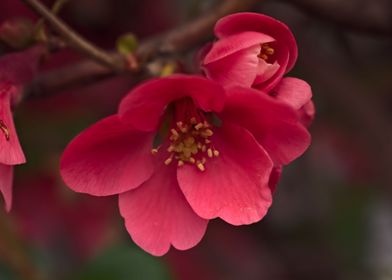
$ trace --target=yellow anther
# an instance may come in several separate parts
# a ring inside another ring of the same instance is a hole
[[[194,164],[196,162],[195,158],[191,157],[190,156],[189,161],[190,163]]]
[[[200,134],[204,137],[209,137],[213,135],[213,131],[210,129],[206,129]]]
[[[264,60],[268,60],[268,56],[265,54],[260,54],[259,57]]]
[[[202,143],[198,142],[197,144],[197,148],[200,149],[202,149]]]
[[[172,162],[173,158],[173,155],[172,155],[164,161],[165,166],[166,165],[168,165]]]
[[[200,171],[205,171],[205,168],[203,163],[199,162],[198,161],[197,166]]]
[[[154,155],[156,155],[158,153],[158,149],[155,149],[155,148],[151,150],[151,154]]]
[[[207,151],[208,157],[212,158],[213,156],[213,152],[211,148],[210,147]]]
[[[173,136],[179,137],[179,135],[176,129],[173,128],[170,130]]]
[[[170,145],[167,149],[167,151],[171,153],[171,152],[175,151],[175,147],[172,145]]]
[[[199,124],[195,125],[195,129],[198,130],[199,130],[199,129],[204,127],[204,124],[202,123],[197,123]]]
[[[215,157],[218,157],[220,153],[219,152],[218,150],[214,150],[213,153]]]
[[[3,121],[4,120],[0,120],[0,129],[3,133],[7,141],[9,141],[10,137],[10,132],[7,126]]]
[[[265,54],[268,55],[273,55],[275,51],[274,50],[273,48],[268,48],[265,50]]]
[[[184,126],[180,128],[180,130],[183,134],[184,133],[188,132],[188,126]]]
[[[184,165],[184,161],[180,160],[178,162],[178,167],[180,167]]]
[[[212,142],[208,139],[205,139],[205,143],[208,144]]]

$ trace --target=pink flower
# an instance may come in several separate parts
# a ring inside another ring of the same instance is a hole
[[[23,52],[10,54],[0,57],[0,190],[4,197],[6,210],[10,211],[12,204],[12,192],[13,170],[14,165],[25,163],[25,158],[18,139],[13,120],[11,109],[13,102],[20,97],[21,89],[21,84],[31,79],[37,63],[38,54],[42,49],[38,47]]]
[[[172,76],[149,81],[135,88],[121,101],[118,114],[107,117],[84,131],[68,145],[61,159],[61,174],[67,185],[75,191],[101,196],[119,194],[119,207],[128,231],[135,243],[153,255],[164,255],[172,245],[181,251],[193,247],[200,241],[205,232],[208,220],[218,217],[233,225],[251,224],[262,219],[271,204],[270,176],[273,165],[287,164],[302,154],[309,145],[310,137],[306,129],[299,123],[297,114],[291,107],[267,95],[256,94],[255,89],[236,87],[225,89],[218,84],[202,77],[181,75]]]
[[[202,67],[207,77],[220,83],[225,87],[236,85],[247,87],[253,87],[268,92],[277,85],[285,73],[291,70],[294,65],[297,58],[297,46],[293,35],[287,26],[281,22],[265,15],[254,13],[237,13],[225,17],[221,19],[216,23],[214,31],[218,40],[211,45],[209,51],[205,50],[205,55],[202,63]]]

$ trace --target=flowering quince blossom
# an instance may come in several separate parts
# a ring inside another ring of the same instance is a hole
[[[61,160],[61,174],[67,185],[75,191],[100,196],[119,194],[119,207],[127,229],[135,243],[153,255],[164,255],[172,245],[181,250],[191,248],[199,242],[204,234],[209,220],[218,217],[233,225],[253,224],[263,218],[272,202],[271,188],[275,183],[276,178],[270,179],[273,166],[287,164],[302,154],[309,145],[310,135],[299,121],[296,111],[286,104],[267,95],[260,95],[256,89],[240,87],[223,87],[217,83],[202,77],[186,75],[174,75],[149,81],[132,90],[121,102],[118,113],[103,119],[81,133],[66,148]]]
[[[283,76],[293,68],[297,58],[297,45],[291,30],[283,23],[268,16],[256,13],[238,13],[224,17],[216,23],[214,32],[219,39],[203,51],[201,65],[207,77],[218,82],[226,87],[236,85],[254,88],[271,95],[291,105],[299,112],[302,122],[308,126],[313,119],[315,110],[311,100],[312,94],[310,86],[304,81],[296,78],[283,78]]]
[[[0,190],[4,198],[6,211],[10,211],[12,204],[12,193],[13,171],[13,166],[24,163],[26,161],[16,133],[11,110],[12,103],[20,97],[21,89],[21,85],[32,78],[34,72],[36,67],[38,55],[41,50],[40,46],[23,52],[9,54],[4,56],[0,57]]]

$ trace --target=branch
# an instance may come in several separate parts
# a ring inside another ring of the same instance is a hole
[[[233,13],[247,10],[260,1],[261,0],[222,0],[223,3],[210,12],[178,28],[169,31],[160,36],[145,41],[140,47],[137,56],[143,61],[158,53],[172,53],[184,51],[200,43],[210,36],[212,35],[213,26],[214,26],[217,20],[226,15]]]
[[[145,64],[148,61],[156,59],[162,54],[172,54],[187,50],[202,42],[211,36],[213,27],[216,21],[227,14],[247,10],[261,0],[222,0],[222,4],[218,6],[210,12],[204,14],[192,21],[178,28],[173,29],[161,35],[155,36],[141,43],[136,54],[138,61]],[[114,74],[112,70],[101,66],[94,62],[86,60],[65,68],[50,71],[51,73],[44,74],[36,78],[26,92],[26,96],[47,96],[68,88],[82,84],[84,85],[90,82],[110,76]],[[145,66],[143,71],[149,73]],[[22,0],[26,2],[32,0]]]
[[[86,40],[73,30],[65,23],[37,0],[22,0],[26,5],[30,6],[32,10],[33,10],[51,24],[51,25],[73,48],[101,64],[106,66],[117,71],[123,71],[125,68],[125,61],[119,55],[117,56],[106,52],[100,48],[94,45]]]

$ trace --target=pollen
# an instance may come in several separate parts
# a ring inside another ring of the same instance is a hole
[[[166,150],[171,155],[163,162],[167,165],[170,165],[175,159],[177,162],[177,166],[180,167],[189,164],[193,165],[200,171],[205,171],[206,167],[205,165],[208,159],[219,156],[219,152],[214,147],[210,138],[214,133],[210,124],[205,120],[199,121],[193,117],[186,121],[180,121],[176,122],[174,127],[170,129],[170,133],[169,137],[170,143]]]
[[[265,44],[261,44],[260,54],[259,52],[258,57],[266,61],[273,55],[275,54],[275,49],[271,47],[268,43],[263,43]]]
[[[11,140],[10,139],[10,132],[7,126],[2,119],[1,121],[0,119],[0,129],[3,133],[7,141]]]

